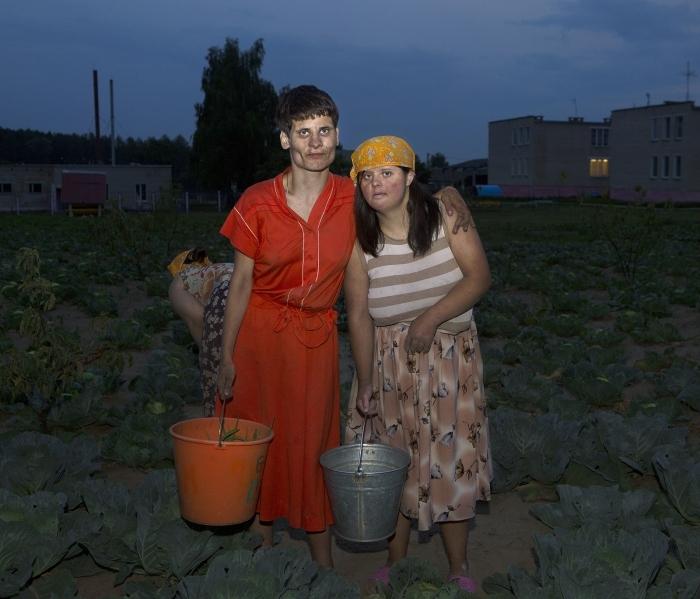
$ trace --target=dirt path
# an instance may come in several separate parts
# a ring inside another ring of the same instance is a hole
[[[491,502],[479,504],[478,512],[470,532],[469,549],[470,572],[480,585],[485,577],[498,572],[505,572],[510,565],[516,565],[532,571],[535,566],[532,551],[532,534],[548,532],[547,528],[528,513],[529,506],[521,500],[516,492],[493,495]],[[363,545],[349,543],[336,539],[333,548],[335,567],[339,574],[356,583],[367,593],[372,587],[369,578],[375,570],[383,565],[386,559],[385,544],[381,543]],[[414,530],[411,535],[409,554],[434,566],[444,578],[447,574],[447,562],[439,534],[420,535]],[[280,531],[276,536],[282,545],[307,547],[302,534],[297,531]]]

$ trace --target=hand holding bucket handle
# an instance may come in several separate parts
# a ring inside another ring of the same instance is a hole
[[[221,398],[222,404],[221,410],[219,418],[218,437],[218,444],[221,448],[223,444],[224,428],[225,410],[227,398],[221,396],[217,392],[217,399]]]
[[[369,415],[365,415],[362,430],[360,447],[359,460],[358,467],[356,472],[356,476],[361,476],[364,474],[362,468],[362,464],[364,448],[366,427],[368,419],[369,419]]]
[[[355,391],[354,387],[357,383],[356,406],[359,412],[364,416],[375,416],[378,412],[378,404],[377,395],[373,390],[372,383],[360,384],[353,381],[353,389],[351,389],[351,396]]]
[[[232,360],[225,360],[225,359],[220,362],[217,378],[217,391],[222,401],[229,399],[232,395],[233,384],[236,377],[236,369]]]

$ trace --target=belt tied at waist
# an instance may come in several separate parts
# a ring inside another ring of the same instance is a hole
[[[337,317],[336,311],[331,308],[313,311],[264,299],[253,294],[250,299],[250,303],[259,308],[276,310],[278,315],[273,328],[273,332],[280,332],[290,325],[299,342],[306,347],[312,349],[320,346],[328,340],[335,329]]]

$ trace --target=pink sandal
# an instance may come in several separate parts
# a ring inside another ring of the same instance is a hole
[[[460,589],[468,591],[470,593],[476,593],[478,589],[478,586],[475,580],[467,576],[458,576],[450,576],[448,582],[456,584]]]
[[[387,585],[389,584],[389,572],[390,568],[387,564],[378,569],[370,576],[369,580]]]

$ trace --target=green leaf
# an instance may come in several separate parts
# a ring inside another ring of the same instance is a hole
[[[595,414],[596,426],[603,444],[611,456],[616,457],[635,470],[642,473],[649,474],[653,472],[651,458],[660,446],[667,445],[683,446],[688,432],[685,428],[671,427],[662,416],[647,416],[640,414],[627,418],[613,413],[600,411]]]
[[[656,525],[654,521],[646,517],[655,501],[657,494],[647,490],[620,492],[616,486],[609,487],[595,486],[584,488],[567,485],[556,485],[560,500],[558,504],[542,504],[531,507],[530,511],[533,515],[552,528],[581,528],[594,522],[598,525],[613,528],[622,528],[632,531]]]
[[[18,599],[68,599],[77,595],[78,591],[76,582],[72,574],[67,570],[59,567],[46,575],[35,580],[31,586],[18,595]]]
[[[35,541],[35,534],[31,527],[23,523],[15,522],[8,523],[0,522],[0,597],[10,597],[17,593],[32,577],[32,564],[34,557],[32,549]]]
[[[669,500],[687,522],[696,525],[700,524],[700,462],[686,451],[676,446],[666,446],[658,449],[652,460],[653,466],[663,489],[667,493]]]

